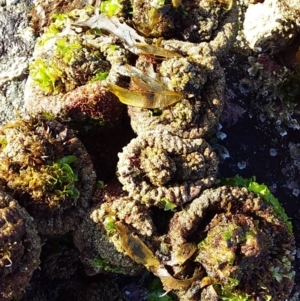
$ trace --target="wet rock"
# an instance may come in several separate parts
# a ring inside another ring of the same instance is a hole
[[[7,6],[0,6],[0,34],[1,38],[0,47],[0,123],[2,124],[15,118],[14,111],[16,108],[21,114],[24,110],[23,103],[24,88],[27,76],[30,58],[33,51],[35,40],[34,34],[29,26],[27,15],[33,5],[32,0],[28,0],[17,3],[17,1],[3,3]]]

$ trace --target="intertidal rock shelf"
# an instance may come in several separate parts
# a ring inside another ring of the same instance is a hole
[[[1,189],[0,210],[0,301],[16,299],[31,300],[59,300],[60,290],[69,290],[80,277],[105,275],[109,277],[140,276],[147,271],[159,279],[168,298],[181,301],[258,300],[285,301],[294,287],[295,272],[293,265],[295,250],[295,240],[291,224],[281,205],[266,186],[258,184],[254,179],[219,179],[218,174],[218,148],[211,138],[217,130],[224,103],[226,76],[220,61],[226,57],[237,37],[239,15],[246,4],[229,0],[163,1],[107,0],[98,5],[91,1],[77,1],[70,5],[61,0],[47,3],[38,0],[31,14],[33,27],[39,34],[30,64],[24,104],[27,115],[0,127],[0,185]],[[124,122],[136,136],[119,147],[118,162],[108,170],[94,170],[100,160],[111,161],[109,151],[122,136]],[[127,294],[105,282],[113,293],[106,300],[147,300],[147,294],[131,299]],[[41,291],[47,280],[61,280],[62,288],[46,297]],[[93,300],[104,300],[103,293],[92,287]],[[116,136],[107,140],[101,134],[115,129]],[[59,268],[62,258],[66,258],[71,269]],[[108,176],[104,186],[99,175],[117,173],[112,177]],[[93,148],[85,148],[85,139],[92,139]],[[25,262],[28,266],[24,275],[18,276]],[[99,151],[93,152],[101,143],[105,146]],[[75,275],[79,276],[74,283],[70,279]],[[41,240],[45,244],[41,255]],[[40,260],[42,273],[37,270]]]

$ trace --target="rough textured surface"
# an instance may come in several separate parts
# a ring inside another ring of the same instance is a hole
[[[220,177],[230,177],[238,173],[246,177],[256,175],[259,182],[265,182],[281,201],[293,222],[298,247],[300,228],[298,214],[300,186],[299,177],[298,147],[299,112],[297,88],[298,83],[295,56],[300,44],[296,37],[293,41],[291,48],[286,48],[276,56],[265,53],[257,55],[247,45],[241,34],[243,23],[243,15],[250,3],[255,4],[263,1],[237,0],[240,15],[238,22],[223,24],[215,13],[216,1],[211,2],[213,16],[207,16],[206,23],[197,12],[197,1],[167,1],[166,5],[180,5],[175,9],[169,11],[183,12],[187,7],[194,20],[187,19],[184,33],[187,37],[184,41],[152,39],[145,39],[148,43],[152,43],[167,56],[157,57],[153,53],[153,48],[146,46],[136,49],[139,54],[123,48],[124,42],[121,38],[104,31],[102,36],[108,43],[99,43],[94,39],[88,40],[95,48],[100,47],[110,64],[118,68],[118,64],[128,64],[140,68],[139,63],[142,59],[151,63],[156,74],[160,75],[159,70],[161,66],[168,87],[187,90],[187,101],[192,91],[190,86],[195,82],[199,86],[208,78],[199,72],[201,59],[206,56],[205,63],[215,53],[225,71],[227,84],[225,90],[225,109],[221,121],[223,127],[221,133],[221,125],[214,127],[220,113],[211,114],[213,122],[207,121],[212,129],[206,138],[220,156]],[[100,272],[100,275],[87,277],[68,234],[47,241],[43,251],[41,270],[35,272],[26,295],[26,300],[41,300],[54,301],[71,299],[78,300],[110,300],[143,301],[147,299],[147,291],[150,275],[142,285],[144,294],[139,293],[141,276],[134,278],[121,277],[113,273],[106,273],[109,268],[108,260],[98,257],[95,262],[96,270],[90,268],[90,260],[84,263],[86,270],[92,274]],[[195,264],[193,251],[195,245],[188,242],[194,239],[194,235],[183,244],[188,253],[170,248],[170,239],[166,236],[167,224],[174,213],[155,207],[148,208],[156,229],[161,236],[156,242],[149,240],[145,233],[155,233],[148,221],[148,217],[141,204],[122,194],[119,201],[112,201],[114,215],[118,215],[117,219],[131,231],[130,237],[140,238],[151,248],[161,263],[167,265],[169,271],[173,270],[175,277],[188,279],[188,283]],[[98,132],[91,124],[85,125],[79,131],[97,167],[97,176],[105,182],[115,177],[116,159],[112,159],[116,151],[128,143],[133,134],[129,128],[129,120],[124,118],[115,131],[110,131],[107,126]],[[43,33],[53,12],[60,12],[75,8],[81,8],[85,1],[48,0],[34,2],[39,4],[35,13],[36,34]],[[237,238],[242,231],[235,230],[240,226],[241,214],[235,216],[228,222],[229,204],[221,215],[223,220],[214,219],[208,214],[207,219],[212,221],[205,231],[208,245],[217,244],[211,238],[219,238],[222,243],[217,246],[224,250],[228,242],[218,234],[225,229],[237,232]],[[18,97],[23,77],[16,77],[19,73],[18,67],[11,80],[5,82],[1,87],[4,97],[0,120],[12,119],[13,105],[22,111],[23,98]],[[23,20],[27,15],[22,11],[19,15],[20,1],[1,1],[5,8],[1,11],[0,18],[5,17],[0,25],[1,31],[6,34],[5,22],[16,25],[11,32],[11,41],[19,41],[20,36],[15,34],[19,29],[17,20]],[[202,290],[202,298],[211,301],[217,300],[216,292],[209,279],[197,280],[203,274],[200,268],[192,278],[195,282],[187,294],[179,297],[191,301]],[[134,88],[132,77],[124,76],[114,70],[108,75],[111,82],[130,89]],[[289,301],[299,301],[299,263],[300,253],[298,249],[295,264],[296,269],[295,287]],[[233,52],[227,52],[231,42],[227,43],[226,39],[235,39],[230,29],[238,24],[240,30]],[[93,248],[93,235],[86,234],[79,244],[83,251]],[[195,44],[191,39],[214,35],[215,25],[219,34],[207,43]],[[148,158],[149,154],[161,161],[167,159],[163,154],[149,150],[143,152],[143,160]],[[199,259],[213,275],[217,274],[211,262],[205,262],[210,253],[202,250],[207,255]],[[184,77],[176,76],[172,69],[175,64],[181,72],[190,65],[192,72]],[[152,176],[151,181],[160,186],[169,176],[160,172],[158,177]],[[119,20],[133,27],[132,15],[126,17],[126,12],[122,10]],[[109,44],[117,44],[121,48],[109,58]],[[286,0],[282,1],[297,11],[299,5],[297,0]],[[106,201],[103,205],[104,217],[109,217],[110,204]],[[95,228],[95,224],[86,223],[83,231],[88,232]],[[155,165],[151,162],[143,165],[146,171],[155,169]],[[292,22],[299,33],[298,11]],[[249,252],[262,258],[255,246]],[[178,259],[182,263],[187,258],[186,269],[178,265]],[[257,226],[246,216],[247,222],[253,229]],[[201,25],[200,31],[192,25],[193,20]],[[178,288],[178,280],[167,278]],[[232,247],[239,246],[239,242],[233,238]],[[115,247],[111,244],[105,249],[109,253]],[[170,55],[177,57],[176,53],[181,54],[185,59],[176,59]],[[131,2],[126,0],[125,8],[127,13]],[[68,225],[68,220],[63,220],[59,226]],[[198,137],[201,125],[192,137]],[[144,232],[135,232],[145,224]],[[221,0],[223,7],[231,1]],[[165,123],[172,122],[172,113]],[[90,255],[89,259],[94,259],[97,252]],[[119,288],[124,288],[124,294],[120,294]],[[145,216],[147,217],[144,223],[139,220]],[[181,206],[174,209],[179,211],[184,210]],[[87,98],[72,99],[76,102]],[[83,249],[86,236],[87,248]],[[277,93],[282,86],[286,90]],[[278,262],[278,267],[282,269],[282,262]],[[273,270],[274,275],[279,279],[276,270]],[[203,5],[210,1],[200,0]],[[68,240],[67,247],[61,245]],[[226,259],[222,263],[226,270]],[[146,55],[139,55],[146,49]],[[0,50],[5,49],[5,45],[1,45]],[[196,123],[199,116],[194,115]],[[293,57],[294,63],[288,64]],[[171,38],[174,31],[170,34],[167,39]],[[175,52],[169,54],[166,49]],[[21,63],[19,70],[24,70]],[[7,96],[14,101],[7,101]],[[86,136],[86,129],[91,129]],[[131,265],[136,265],[127,258]],[[211,90],[216,89],[212,83]],[[169,76],[175,84],[168,80]],[[153,112],[145,110],[149,115]],[[130,214],[131,209],[136,215]],[[9,21],[11,15],[14,21]],[[101,237],[102,233],[101,227],[99,231]],[[104,277],[110,281],[103,281]],[[126,133],[130,133],[125,139]]]
[[[104,121],[115,121],[119,116],[122,110],[122,106],[119,102],[117,98],[107,91],[101,84],[107,76],[112,82],[116,76],[113,71],[111,73],[111,66],[127,60],[123,48],[115,45],[116,41],[115,37],[101,36],[88,32],[72,24],[76,21],[88,18],[92,14],[93,8],[80,9],[82,10],[74,9],[68,14],[62,15],[63,17],[57,19],[53,18],[51,25],[42,36],[38,38],[29,68],[30,74],[25,89],[25,108],[28,113],[34,113],[47,112],[55,116],[64,114],[68,118],[72,118],[78,121],[86,119],[98,119]]]
[[[1,141],[0,157],[1,155],[0,175],[1,181],[6,190],[13,194],[27,209],[36,220],[39,233],[51,236],[65,233],[75,228],[84,208],[88,208],[95,184],[95,173],[89,157],[83,145],[75,136],[73,132],[58,122],[41,118],[32,118],[28,120],[18,120],[5,125],[0,129]],[[61,165],[59,160],[65,160],[69,156],[76,156],[76,161],[71,165]],[[79,175],[74,178],[70,178],[70,173]]]
[[[1,280],[0,285],[0,301],[6,301],[14,299],[19,299],[23,296],[24,291],[28,284],[34,270],[38,268],[40,262],[39,258],[41,250],[41,243],[34,225],[33,220],[25,210],[19,206],[16,200],[15,200],[8,195],[0,191],[0,276]]]
[[[136,275],[141,271],[142,267],[125,255],[118,242],[120,238],[114,230],[114,221],[121,220],[133,226],[135,230],[144,234],[143,230],[149,235],[151,235],[154,227],[146,209],[124,196],[121,189],[120,184],[113,183],[105,186],[99,193],[94,195],[94,200],[101,203],[90,210],[74,235],[74,242],[80,253],[81,260],[85,266],[85,270],[88,275],[94,275],[100,273],[114,272],[127,275]]]
[[[104,122],[112,122],[117,121],[120,116],[123,109],[123,106],[117,98],[105,88],[103,86],[99,81],[81,86],[66,94],[57,96],[58,95],[47,96],[31,81],[33,80],[29,78],[26,84],[27,90],[27,95],[25,99],[25,108],[28,113],[41,113],[41,112],[53,114],[55,116],[63,116],[63,118],[71,118],[71,120],[78,122],[83,122],[89,120],[98,120]]]
[[[204,288],[201,293],[201,300],[213,300],[221,293],[224,297],[243,296],[249,295],[255,298],[265,298],[270,295],[273,300],[285,300],[289,295],[293,286],[294,271],[292,266],[294,246],[294,237],[288,230],[282,217],[276,213],[271,205],[256,195],[243,188],[222,186],[216,189],[205,190],[200,197],[196,199],[183,211],[176,213],[170,222],[169,234],[173,248],[179,248],[187,242],[198,240],[198,249],[195,261],[200,263],[213,283],[217,282],[221,286],[217,289],[209,286]],[[202,279],[198,284],[193,284],[182,300],[199,300]],[[237,284],[230,283],[230,279],[237,279]],[[253,277],[254,273],[259,277]],[[263,278],[263,283],[259,280]]]
[[[217,158],[209,145],[202,139],[183,139],[164,132],[157,132],[146,132],[131,141],[127,146],[123,148],[123,152],[119,154],[119,160],[117,168],[119,181],[123,184],[123,189],[127,191],[132,198],[149,206],[155,205],[160,207],[164,207],[168,201],[175,206],[179,206],[190,201],[201,193],[203,189],[213,184],[216,175],[218,162]]]
[[[163,42],[164,46],[169,49],[183,54],[190,58],[174,58],[164,61],[159,70],[162,77],[165,77],[165,81],[170,88],[175,87],[184,93],[184,99],[175,104],[170,107],[162,109],[160,113],[156,116],[146,109],[142,109],[128,106],[128,112],[131,119],[131,125],[134,131],[139,134],[150,130],[161,131],[167,131],[183,138],[197,138],[201,137],[216,125],[223,107],[223,96],[225,85],[225,77],[223,72],[216,59],[212,54],[210,49],[207,44],[203,43],[198,46],[192,43],[171,40]]]
[[[245,19],[243,24],[245,37],[252,49],[259,52],[271,51],[273,54],[277,53],[290,43],[297,36],[297,21],[299,24],[299,17],[296,12],[284,3],[284,1],[274,0],[266,0],[262,3],[250,4],[245,14]]]
[[[0,124],[10,120],[14,119],[14,109],[16,109],[20,112],[24,112],[23,103],[24,88],[27,76],[29,60],[30,60],[35,42],[35,38],[32,30],[29,26],[29,23],[27,15],[32,5],[33,0],[26,0],[19,3],[9,3],[4,7],[0,6],[0,34],[2,42],[0,44]]]
[[[205,42],[209,43],[216,55],[220,57],[227,53],[233,42],[236,34],[238,13],[236,5],[229,1],[187,1],[181,4],[181,1],[175,2],[171,5],[166,3],[162,4],[158,2],[134,0],[132,5],[134,10],[133,19],[136,28],[146,36],[153,37],[163,37],[169,39],[173,38],[178,40],[196,43]]]

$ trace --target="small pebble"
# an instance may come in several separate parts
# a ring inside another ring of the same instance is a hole
[[[277,150],[273,148],[271,148],[270,151],[270,155],[273,157],[277,155]]]
[[[299,196],[300,192],[300,190],[296,188],[294,188],[292,194],[297,197]]]
[[[242,162],[238,162],[237,165],[239,169],[243,169],[246,168],[246,164],[247,165],[245,161],[240,161]]]

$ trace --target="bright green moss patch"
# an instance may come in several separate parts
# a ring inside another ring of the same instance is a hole
[[[90,81],[91,83],[94,82],[98,81],[102,81],[106,79],[109,73],[110,72],[105,71],[101,71],[97,73]]]
[[[78,178],[76,173],[75,173],[70,165],[71,164],[77,160],[77,157],[73,156],[67,156],[58,160],[51,166],[56,167],[61,171],[58,173],[54,183],[60,188],[55,191],[55,192],[58,197],[63,198],[67,196],[73,197],[72,198],[76,201],[79,197],[79,192],[75,186],[75,182],[78,181]]]
[[[32,62],[29,66],[29,68],[30,74],[33,80],[39,85],[41,89],[45,91],[45,92],[52,93],[58,92],[57,82],[61,77],[63,73],[63,72],[57,64],[52,60],[50,60],[36,59],[36,60]]]
[[[30,194],[33,200],[40,201],[45,198],[55,202],[63,201],[66,197],[70,197],[76,201],[79,197],[79,191],[76,189],[75,184],[78,180],[77,176],[70,164],[77,160],[77,158],[73,156],[67,156],[50,164],[44,165],[29,166],[19,170],[19,172],[11,173],[4,160],[0,166],[0,176],[7,181],[7,185],[13,190],[26,192]]]
[[[221,180],[222,184],[224,184],[232,186],[244,187],[248,189],[250,191],[258,195],[273,206],[274,210],[274,213],[282,217],[285,223],[290,234],[292,234],[293,233],[292,224],[284,209],[277,198],[275,198],[273,194],[270,191],[268,187],[264,184],[260,184],[256,182],[256,178],[255,177],[248,179],[240,177],[242,176],[237,175],[233,178],[228,178]]]
[[[109,17],[115,16],[116,15],[122,11],[122,6],[119,0],[109,0],[107,1],[102,1],[100,5],[100,11],[105,14]]]
[[[164,211],[175,211],[173,210],[177,207],[176,206],[175,204],[170,202],[168,199],[164,197],[164,198],[161,199],[161,201],[165,204],[164,207]]]
[[[249,301],[251,300],[250,296],[237,290],[236,289],[239,283],[239,280],[234,278],[228,277],[228,281],[226,285],[222,286],[223,285],[215,285],[216,290],[219,291],[220,291],[220,299],[223,301]]]
[[[67,64],[71,63],[72,60],[76,54],[76,51],[82,48],[82,47],[79,41],[69,42],[67,38],[65,37],[61,37],[63,38],[58,39],[56,43],[56,48],[55,52],[56,56],[60,57],[63,61]]]
[[[115,223],[116,221],[114,217],[112,216],[107,216],[104,221],[103,223],[106,230],[108,234],[111,234],[117,231],[116,226],[115,228]]]

